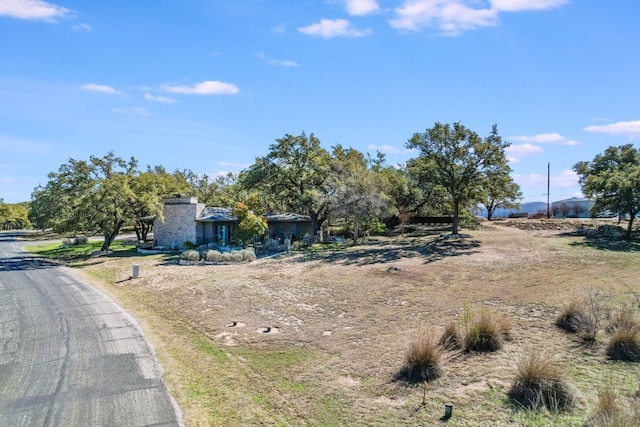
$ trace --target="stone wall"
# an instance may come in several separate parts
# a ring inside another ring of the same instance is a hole
[[[187,241],[194,243],[197,241],[197,226],[196,219],[200,214],[204,208],[204,204],[199,204],[197,197],[177,197],[163,200],[163,214],[164,220],[157,219],[154,228],[154,242],[155,246],[164,246],[176,249],[182,248],[183,243]]]

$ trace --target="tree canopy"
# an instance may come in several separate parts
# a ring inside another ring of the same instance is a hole
[[[35,226],[42,229],[51,228],[57,232],[101,232],[104,240],[101,250],[107,250],[125,225],[134,226],[135,220],[147,216],[158,216],[162,215],[161,198],[183,187],[180,180],[167,174],[162,168],[149,169],[143,174],[137,169],[138,161],[132,157],[128,160],[117,157],[112,151],[102,157],[91,156],[89,161],[72,159],[60,166],[57,172],[50,172],[46,186],[37,186],[32,195],[29,217]]]
[[[607,210],[621,214],[628,215],[629,219],[625,238],[631,238],[633,221],[640,210],[640,151],[631,144],[627,144],[616,147],[608,147],[603,154],[596,155],[592,161],[582,161],[575,164],[573,169],[578,175],[583,194],[589,198],[594,199],[594,204],[591,209],[592,216]]]
[[[276,139],[276,143],[271,145],[267,155],[256,159],[255,163],[246,170],[242,172],[239,179],[242,187],[246,189],[252,189],[260,192],[266,211],[288,211],[304,213],[310,216],[314,229],[319,230],[321,226],[328,218],[330,211],[330,200],[329,196],[331,189],[329,185],[330,163],[330,155],[328,151],[321,147],[320,141],[312,134],[307,136],[304,132],[297,136],[286,134],[283,138]]]
[[[414,148],[420,151],[419,159],[414,164],[418,173],[424,176],[423,181],[444,188],[450,198],[453,214],[452,234],[458,234],[460,209],[472,204],[481,203],[487,182],[487,173],[496,166],[506,164],[505,148],[509,146],[508,142],[503,142],[497,131],[497,125],[493,126],[490,135],[484,139],[458,122],[452,125],[436,122],[434,126],[423,133],[417,133],[406,143],[407,148]]]

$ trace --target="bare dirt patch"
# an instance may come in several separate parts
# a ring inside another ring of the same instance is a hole
[[[136,258],[142,277],[128,281],[132,260],[110,260],[86,268],[95,272],[110,270],[116,278],[107,286],[133,310],[148,318],[168,365],[169,376],[190,425],[434,425],[440,421],[443,403],[455,402],[455,412],[450,425],[580,425],[588,401],[604,378],[629,378],[640,374],[636,365],[608,362],[600,343],[587,348],[574,337],[557,329],[553,323],[562,305],[591,287],[602,289],[612,298],[628,298],[629,288],[640,293],[638,253],[633,246],[608,251],[577,231],[576,225],[528,229],[497,221],[458,238],[444,237],[441,231],[391,238],[329,251],[309,251],[237,265],[182,266],[159,256]],[[478,311],[487,306],[509,318],[513,325],[512,337],[499,352],[474,354],[447,352],[444,365],[445,375],[429,384],[428,389],[394,380],[403,363],[410,333],[423,324],[441,328],[458,319],[464,305]],[[548,414],[539,419],[514,410],[506,401],[518,354],[534,348],[544,350],[552,360],[558,360],[578,384],[582,397],[576,409],[558,415]]]

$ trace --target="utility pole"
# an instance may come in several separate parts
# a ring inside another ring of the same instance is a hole
[[[547,219],[551,218],[550,217],[550,203],[549,198],[550,200],[550,162],[548,162],[548,171],[547,190]]]

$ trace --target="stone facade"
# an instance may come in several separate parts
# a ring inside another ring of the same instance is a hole
[[[197,197],[176,197],[163,200],[163,220],[157,219],[154,228],[154,246],[164,246],[176,249],[181,248],[185,240],[196,244],[197,238],[202,232],[199,228],[201,228],[202,224],[195,222],[204,208],[204,204],[198,203]]]
[[[199,203],[196,197],[181,196],[163,200],[163,220],[156,219],[154,226],[154,246],[166,247],[172,249],[182,249],[186,241],[197,245],[212,243],[223,245],[233,245],[237,219],[230,208],[212,207],[206,208],[204,204]],[[282,241],[292,238],[300,239],[305,235],[314,233],[309,216],[294,214],[269,214],[264,216],[269,228],[269,237]]]

